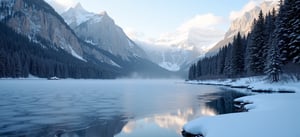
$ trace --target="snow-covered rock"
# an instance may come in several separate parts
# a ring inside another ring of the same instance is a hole
[[[145,53],[139,46],[129,39],[120,27],[116,25],[113,19],[108,16],[107,12],[104,11],[98,14],[90,12],[84,9],[80,3],[79,3],[74,7],[61,14],[64,19],[71,27],[80,38],[103,50],[107,51],[116,56],[118,56],[125,60],[130,60],[130,58],[138,57],[143,58],[147,58]]]

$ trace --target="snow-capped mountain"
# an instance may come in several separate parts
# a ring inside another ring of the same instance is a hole
[[[136,57],[143,58],[147,58],[145,52],[137,45],[131,40],[130,40],[121,28],[115,24],[114,20],[110,18],[106,12],[104,11],[98,14],[90,12],[84,9],[79,2],[76,6],[63,13],[62,12],[62,16],[66,22],[75,32],[81,39],[85,41],[114,55],[120,57],[124,60],[129,60]]]
[[[202,56],[215,44],[212,42],[219,40],[223,36],[223,32],[215,30],[207,30],[214,33],[214,38],[209,35],[213,33],[204,33],[203,29],[198,28],[194,28],[187,31],[177,31],[174,33],[170,33],[165,35],[158,39],[153,41],[143,42],[136,42],[144,48],[150,59],[154,62],[167,69],[171,71],[177,71],[182,70],[185,66],[190,64],[191,60]],[[220,37],[215,37],[217,33]]]
[[[75,57],[79,59],[84,61],[88,61],[87,57],[91,58],[95,58],[102,63],[108,64],[114,66],[116,66],[114,61],[106,55],[101,51],[93,49],[87,46],[87,44],[83,42],[65,22],[63,18],[49,5],[45,1],[41,0],[30,0],[32,1],[24,0],[0,0],[1,5],[5,7],[0,13],[0,21],[2,21],[17,32],[28,37],[31,41],[35,41],[37,43],[41,43],[45,42],[47,43],[51,43],[53,49],[59,48],[64,50]]]
[[[249,11],[244,13],[241,17],[239,17],[232,21],[231,25],[229,29],[226,33],[223,40],[219,41],[214,47],[210,49],[206,55],[209,56],[213,55],[218,52],[219,49],[227,44],[232,41],[235,35],[239,32],[242,34],[240,35],[247,35],[251,30],[253,23],[254,19],[258,17],[260,10],[265,14],[270,11],[274,8],[278,8],[278,2],[276,1],[264,1],[259,5],[255,7]]]

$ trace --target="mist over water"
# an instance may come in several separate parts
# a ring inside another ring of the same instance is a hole
[[[211,106],[206,105],[210,98],[200,100],[198,96],[202,96],[225,91],[224,89],[215,86],[193,85],[186,84],[181,80],[147,80],[122,79],[118,80],[58,80],[54,81],[44,80],[0,80],[0,136],[6,136],[10,135],[19,136],[70,136],[91,137],[95,136],[111,137],[115,136],[119,137],[150,136],[179,137],[182,126],[188,121],[200,116],[209,116],[218,114]]]

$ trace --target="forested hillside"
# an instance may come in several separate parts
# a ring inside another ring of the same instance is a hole
[[[45,42],[41,42],[31,41],[27,38],[17,33],[13,30],[4,24],[0,22],[0,61],[0,77],[28,77],[29,74],[40,77],[47,78],[55,76],[62,78],[114,78],[116,73],[103,69],[101,66],[93,65],[82,60],[75,58],[70,54],[68,54],[63,50],[59,48],[55,48],[41,38],[38,39]]]
[[[203,58],[191,66],[189,70],[189,80],[200,79],[225,78],[234,78],[261,75],[268,75],[271,81],[275,82],[280,80],[282,74],[286,74],[295,79],[300,80],[300,6],[300,1],[288,0],[283,1],[280,1],[279,7],[280,5],[279,12],[274,9],[265,16],[261,11],[258,18],[254,22],[251,32],[246,36],[241,36],[239,32],[235,37],[232,43],[228,43],[224,48],[220,49],[217,55],[210,57]]]

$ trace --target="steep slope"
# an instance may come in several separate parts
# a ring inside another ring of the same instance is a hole
[[[210,56],[216,54],[220,48],[233,41],[234,36],[239,32],[240,32],[242,36],[244,36],[248,34],[251,30],[254,19],[258,17],[260,10],[262,10],[265,14],[270,11],[274,8],[277,8],[277,4],[279,4],[275,1],[264,1],[264,2],[260,4],[261,5],[255,7],[251,10],[245,13],[245,14],[238,18],[232,21],[231,25],[229,29],[226,33],[223,40],[220,41],[212,48],[206,53],[206,56]]]
[[[42,0],[0,0],[0,21],[2,22],[11,28],[16,32],[28,38],[32,42],[44,48],[46,53],[49,48],[53,49],[58,52],[62,51],[66,54],[69,54],[78,59],[85,62],[90,65],[94,65],[100,69],[105,69],[110,71],[115,72],[119,71],[118,65],[100,50],[93,48],[87,43],[78,38],[71,28],[64,22],[63,18],[54,11],[51,6],[50,6]]]
[[[59,48],[57,49],[52,48],[51,43],[45,42],[43,44],[32,41],[23,35],[19,34],[13,30],[4,23],[0,22],[0,73],[0,77],[11,77],[15,78],[20,77],[27,77],[31,75],[44,78],[49,78],[55,76],[61,78],[112,78],[116,77],[116,72],[103,66],[93,64],[79,59],[69,54],[64,50]]]
[[[129,39],[120,27],[116,25],[112,19],[108,16],[106,12],[103,12],[99,14],[92,13],[87,11],[82,7],[79,2],[75,7],[70,9],[62,14],[62,16],[80,38],[85,41],[97,47],[105,50],[116,56],[120,56],[122,59],[127,60],[134,57],[147,58],[145,52],[138,46],[134,42]]]
[[[176,74],[167,71],[156,64],[149,60],[144,50],[137,45],[137,44],[127,37],[127,36],[120,27],[116,25],[114,21],[110,18],[106,12],[98,14],[93,13],[86,11],[79,2],[76,6],[61,14],[65,20],[79,37],[83,42],[90,44],[83,50],[88,53],[95,58],[94,62],[106,62],[102,58],[98,58],[98,53],[102,53],[109,58],[112,65],[118,68],[118,69],[124,76],[155,77],[168,77]]]
[[[54,9],[42,0],[0,0],[1,5],[0,20],[6,24],[17,32],[23,35],[28,37],[32,41],[39,43],[50,43],[52,48],[56,49],[60,49],[64,50],[75,57],[84,61],[89,61],[82,56],[92,56],[98,59],[102,62],[110,65],[115,66],[114,62],[111,60],[100,51],[93,50],[88,48],[88,44],[82,41],[74,32],[64,21],[62,17],[54,11]]]
[[[1,7],[2,7],[0,15],[0,20],[5,22],[9,26],[19,33],[26,36],[31,40],[39,42],[41,38],[47,41],[51,42],[54,48],[59,48],[63,49],[74,56],[80,59],[85,60],[82,58],[83,52],[81,46],[77,37],[72,31],[67,24],[65,24],[62,18],[46,3],[42,0],[1,0]]]

